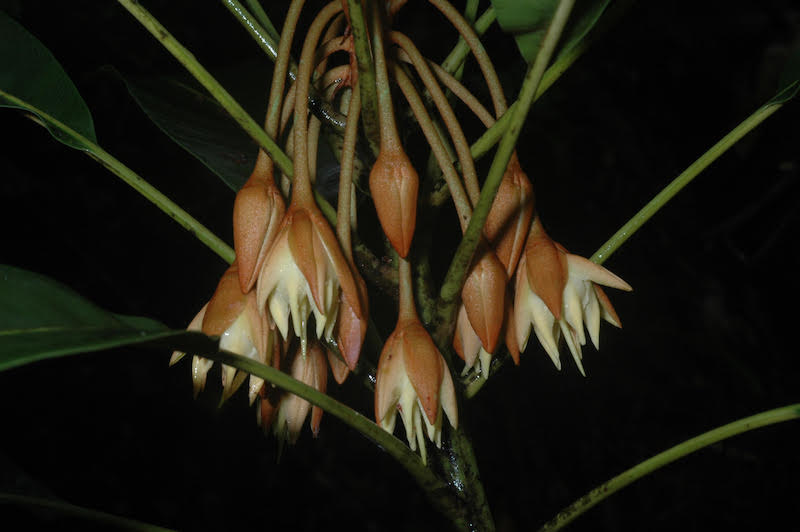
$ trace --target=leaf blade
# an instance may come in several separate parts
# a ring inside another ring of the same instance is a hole
[[[0,265],[0,371],[51,358],[124,346],[142,344],[175,347],[193,351],[216,352],[217,342],[201,334],[173,330],[152,319],[110,313],[89,302],[64,285],[44,276],[6,265]]]
[[[0,107],[16,108],[33,113],[43,121],[54,138],[73,148],[89,151],[89,147],[78,139],[66,133],[52,122],[56,121],[66,125],[90,141],[97,142],[92,117],[88,107],[75,86],[51,52],[37,39],[18,23],[0,10],[0,35],[4,35],[0,42]]]
[[[498,23],[503,30],[514,35],[519,50],[524,59],[529,63],[535,58],[551,20],[558,5],[558,0],[491,0],[496,11]],[[561,44],[554,61],[577,45],[596,24],[610,3],[610,0],[578,0],[575,5],[571,18],[564,32]]]

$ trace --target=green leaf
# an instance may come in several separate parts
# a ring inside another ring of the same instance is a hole
[[[513,34],[523,58],[529,63],[534,60],[558,4],[558,0],[491,0],[497,14],[498,23],[504,31]],[[560,48],[554,59],[556,60],[580,42],[595,25],[609,4],[611,0],[577,0],[563,35]]]
[[[48,129],[54,137],[66,145],[85,152],[98,161],[196,236],[229,263],[233,261],[234,253],[230,247],[176,204],[122,163],[98,146],[91,115],[85,103],[74,86],[53,56],[44,46],[17,23],[0,10],[0,107],[10,107],[24,110],[35,115],[34,121]]]
[[[0,371],[44,359],[135,344],[144,344],[175,348],[187,351],[203,353],[217,351],[217,343],[203,334],[172,330],[152,319],[110,313],[87,301],[68,287],[41,275],[6,265],[0,265]]]
[[[215,100],[202,91],[182,82],[166,78],[148,81],[123,78],[130,94],[146,114],[165,134],[199,160],[218,176],[234,191],[238,191],[252,172],[258,147],[250,137]]]
[[[72,82],[50,51],[20,25],[0,10],[0,87],[0,107],[18,108],[33,113],[43,121],[50,132],[57,140],[76,149],[89,150],[86,144],[67,134],[53,122],[57,122],[69,127],[87,139],[96,142],[96,138],[91,113]]]

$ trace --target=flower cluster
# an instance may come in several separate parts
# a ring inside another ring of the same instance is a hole
[[[354,165],[361,107],[357,60],[346,2],[331,2],[320,10],[305,35],[294,84],[285,88],[292,39],[302,2],[294,2],[287,17],[275,66],[265,129],[270,138],[284,140],[283,150],[291,155],[291,168],[280,166],[261,150],[252,174],[237,195],[233,211],[234,245],[237,259],[221,279],[215,293],[188,327],[220,338],[220,348],[272,365],[325,394],[329,368],[339,384],[357,367],[368,326],[368,290],[355,262],[350,239],[357,218]],[[394,113],[391,87],[398,87],[426,138],[447,187],[441,187],[453,201],[461,228],[465,231],[482,190],[470,148],[441,83],[466,104],[488,128],[508,109],[496,73],[483,52],[475,48],[477,39],[468,23],[444,0],[430,1],[451,21],[474,52],[491,93],[494,117],[452,75],[429,63],[405,34],[383,28],[406,2],[386,2],[370,10],[369,36],[377,86],[370,119],[380,141],[367,183],[377,219],[398,268],[399,307],[395,328],[387,337],[375,370],[375,422],[391,434],[400,413],[409,446],[427,460],[427,441],[441,447],[445,418],[454,430],[458,425],[456,389],[448,364],[417,313],[411,263],[422,250],[415,248],[420,178],[402,143]],[[534,211],[533,187],[514,153],[507,165],[464,282],[452,339],[453,350],[465,361],[464,372],[488,379],[494,354],[503,342],[517,365],[532,332],[560,370],[559,343],[563,338],[582,374],[582,347],[590,340],[598,348],[601,319],[620,327],[620,321],[601,286],[630,290],[630,285],[604,268],[571,253],[548,237]],[[335,230],[323,214],[313,186],[321,124],[308,110],[312,87],[328,105],[339,101],[348,116],[342,142],[337,148],[341,160]],[[308,415],[313,434],[317,435],[323,410],[301,398],[283,392],[250,375],[247,395],[258,407],[257,421],[282,439],[295,442]],[[232,395],[248,377],[234,368],[222,366],[223,399]],[[204,388],[212,362],[196,355],[191,362],[195,394]],[[345,51],[348,59],[328,69],[330,55]],[[435,124],[427,108],[435,107],[442,122]],[[436,339],[440,347],[450,341],[443,332]],[[415,87],[425,86],[427,104]],[[175,352],[172,363],[184,355]]]

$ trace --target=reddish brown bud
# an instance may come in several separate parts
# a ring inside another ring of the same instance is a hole
[[[415,229],[419,178],[408,157],[402,149],[392,148],[388,149],[384,148],[380,152],[370,174],[369,185],[375,207],[384,232],[394,248],[401,257],[405,258],[409,252]]]

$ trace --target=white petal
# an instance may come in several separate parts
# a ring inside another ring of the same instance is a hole
[[[568,347],[579,370],[582,375],[585,376],[585,372],[582,363],[582,353],[581,346],[578,340],[577,336],[566,321],[562,319],[560,322],[560,326]]]
[[[585,345],[585,335],[583,329],[583,310],[581,302],[581,294],[584,283],[581,280],[571,276],[565,286],[563,296],[563,317],[571,327],[576,334],[581,345]]]
[[[627,291],[631,291],[632,287],[622,279],[605,268],[582,257],[571,254],[567,254],[567,258],[569,275],[592,281],[602,285],[620,289]]]
[[[595,348],[599,350],[599,333],[601,317],[601,309],[595,292],[592,286],[586,292],[584,299],[584,311],[586,326],[589,332],[590,337]]]

